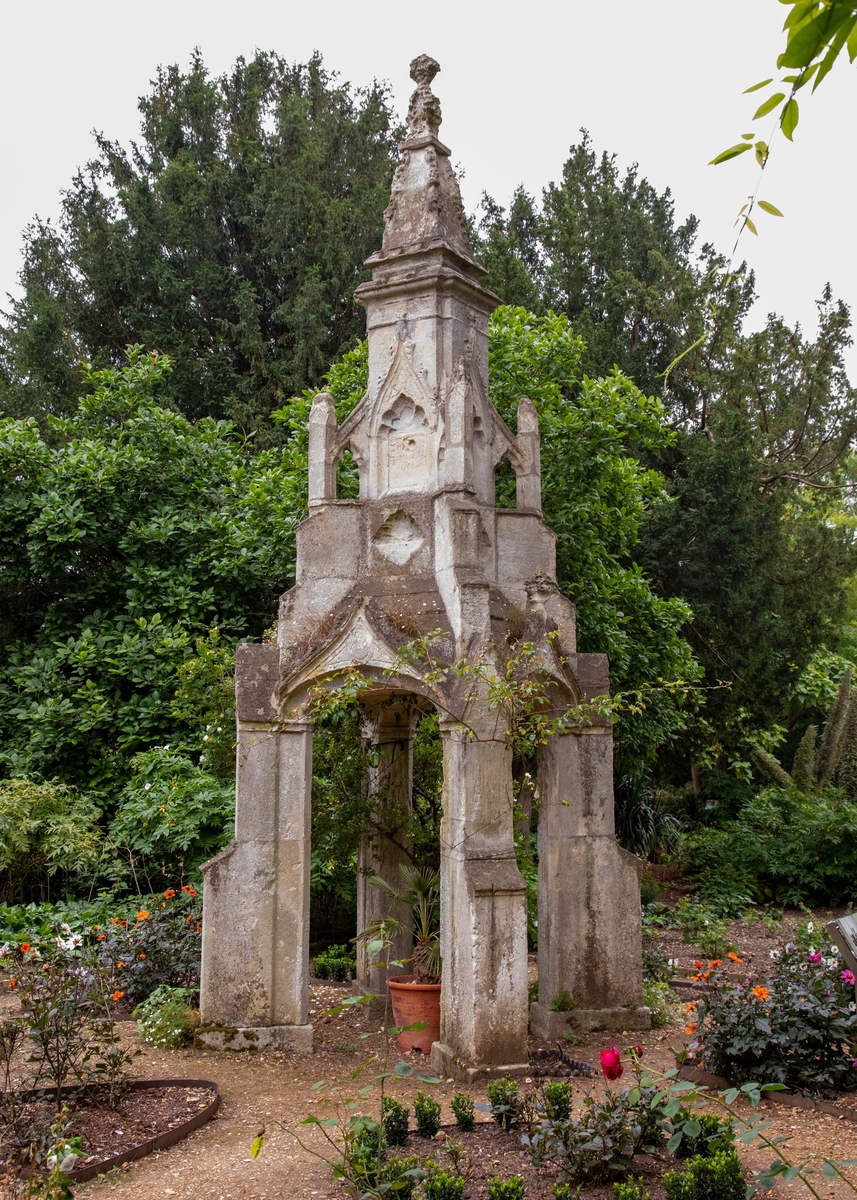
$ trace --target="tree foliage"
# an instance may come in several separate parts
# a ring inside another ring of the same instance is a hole
[[[34,419],[0,421],[0,624],[6,649],[0,672],[0,760],[12,774],[36,774],[107,794],[123,783],[135,753],[184,738],[201,750],[199,721],[173,716],[178,666],[200,656],[193,642],[216,626],[231,651],[237,638],[262,635],[293,569],[295,509],[283,452],[274,450],[253,454],[227,423],[203,419],[193,424],[155,399],[172,369],[168,357],[147,356],[135,347],[127,367],[85,372],[89,391],[70,418],[51,418],[44,436]]]
[[[240,57],[230,72],[213,79],[196,51],[187,70],[160,67],[149,94],[140,99],[141,138],[128,149],[99,134],[96,156],[64,192],[58,225],[36,218],[26,232],[21,280],[25,294],[14,305],[0,337],[0,409],[15,415],[72,414],[84,388],[77,368],[81,358],[101,367],[121,365],[128,343],[171,354],[177,365],[161,396],[189,418],[230,418],[244,429],[267,429],[263,417],[297,391],[319,381],[328,365],[364,331],[363,317],[353,300],[353,289],[365,276],[362,263],[379,244],[395,156],[395,132],[387,91],[379,85],[356,91],[325,70],[317,54],[309,63],[290,65],[275,54],[258,52],[250,62]]]

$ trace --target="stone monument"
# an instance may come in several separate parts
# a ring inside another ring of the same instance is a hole
[[[277,645],[240,645],[237,658],[238,762],[235,837],[229,848],[205,865],[201,1009],[204,1043],[231,1048],[275,1046],[308,1052],[313,1042],[308,1020],[311,725],[306,704],[313,690],[356,666],[370,682],[364,697],[367,727],[384,754],[368,782],[368,795],[410,804],[413,729],[420,710],[439,709],[444,775],[441,839],[441,1034],[430,1055],[437,1072],[464,1079],[526,1070],[528,1021],[537,1036],[554,1036],[572,1020],[579,1028],[647,1028],[649,1012],[642,1005],[639,861],[618,847],[613,832],[612,727],[602,718],[551,738],[539,756],[539,1003],[528,1005],[526,893],[513,850],[512,752],[483,693],[462,695],[456,682],[427,685],[417,660],[403,666],[399,649],[421,631],[444,630],[443,654],[502,668],[503,650],[514,637],[535,643],[563,706],[607,692],[607,657],[576,652],[574,605],[556,589],[554,535],[542,522],[538,420],[534,404],[522,397],[513,434],[488,398],[487,319],[499,300],[482,285],[484,269],[474,260],[449,150],[437,137],[442,115],[431,85],[439,64],[423,54],[410,65],[415,89],[384,223],[383,246],[367,262],[373,276],[355,292],[367,315],[370,378],[366,395],[340,427],[331,395],[316,396],[309,425],[309,515],[298,529],[296,585],[281,598]],[[394,883],[409,847],[389,841],[361,847],[360,864]],[[495,508],[495,470],[507,458],[516,474],[516,508]],[[359,469],[359,499],[336,498],[337,464],[348,451]],[[360,955],[357,988],[383,992],[383,973]],[[383,896],[358,878],[359,921],[368,922]],[[573,1012],[553,1013],[553,1001],[564,991],[574,1000]]]

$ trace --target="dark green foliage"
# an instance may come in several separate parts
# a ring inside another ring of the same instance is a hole
[[[102,850],[100,834],[97,825],[98,809],[89,797],[79,795],[74,789],[59,783],[38,783],[25,779],[0,780],[0,900],[7,903],[23,898],[46,898],[59,888],[84,885],[98,867]]]
[[[96,156],[64,192],[58,224],[35,219],[26,234],[22,272],[23,298],[15,301],[2,340],[0,410],[22,416],[73,412],[81,391],[77,363],[83,358],[99,367],[118,365],[129,342],[174,355],[178,365],[164,396],[187,417],[231,418],[244,429],[265,428],[265,416],[303,388],[318,384],[328,365],[364,332],[364,316],[353,302],[353,289],[366,276],[362,261],[379,246],[395,156],[395,133],[387,92],[379,84],[358,92],[323,69],[320,57],[292,66],[275,54],[258,52],[249,63],[240,57],[230,72],[213,79],[196,51],[186,72],[174,66],[159,69],[150,94],[140,99],[141,132],[130,150],[99,135]]]
[[[720,1149],[712,1156],[698,1156],[689,1160],[683,1172],[666,1172],[663,1177],[666,1200],[745,1200],[746,1190],[742,1169],[735,1148],[730,1146]]]
[[[662,812],[658,807],[653,789],[644,779],[638,776],[624,776],[614,786],[614,804],[616,836],[621,845],[632,853],[645,857],[652,855],[658,849],[667,849],[678,841],[681,826],[673,815]],[[656,899],[657,889],[651,899]]]
[[[686,1108],[681,1108],[672,1120],[672,1125],[677,1130],[682,1127],[683,1136],[674,1152],[678,1158],[710,1157],[725,1145],[731,1145],[734,1140],[733,1122],[731,1116],[722,1121],[716,1114],[694,1112]],[[693,1132],[697,1125],[699,1132]]]
[[[151,898],[152,908],[140,908],[136,917],[121,924],[119,918],[104,927],[105,940],[99,944],[102,962],[114,964],[127,1003],[135,1005],[143,1001],[159,986],[198,988],[201,956],[201,897],[192,888],[163,899]]]
[[[749,897],[758,903],[775,902],[788,905],[845,904],[857,895],[857,803],[844,799],[841,793],[829,788],[806,794],[769,787],[748,801],[736,820],[725,829],[701,829],[686,839],[686,862],[701,897],[718,903],[728,894],[734,895],[739,903]]]
[[[488,1200],[524,1200],[524,1178],[520,1174],[507,1177],[492,1176],[488,1181]]]
[[[723,986],[703,995],[698,1003],[699,1027],[694,1046],[706,1063],[706,1068],[739,1084],[749,1081],[781,1083],[791,1090],[832,1089],[850,1091],[857,1089],[857,1069],[851,1048],[857,1041],[857,1013],[853,1012],[854,984],[842,978],[842,963],[838,955],[825,959],[819,949],[812,958],[807,945],[791,943],[781,950],[771,977],[760,991],[747,986]]]
[[[657,942],[648,938],[644,938],[642,955],[643,975],[644,981],[661,982],[669,982],[673,977],[675,973],[666,953]]]
[[[843,674],[834,700],[828,713],[816,759],[815,774],[819,783],[824,784],[832,779],[839,761],[842,739],[848,714],[851,689],[852,672],[848,668]]]
[[[570,1117],[572,1096],[572,1085],[566,1082],[558,1081],[549,1081],[542,1085],[542,1092],[548,1113],[552,1118],[562,1120]]]
[[[347,944],[332,944],[324,951],[315,956],[313,967],[313,972],[318,979],[330,979],[341,982],[354,978],[356,971],[356,955],[352,947]]]
[[[389,1146],[400,1146],[406,1143],[409,1130],[409,1122],[410,1108],[406,1106],[391,1096],[385,1095],[382,1102],[382,1118],[386,1140]]]
[[[420,1166],[418,1155],[400,1156],[393,1155],[387,1157],[380,1173],[383,1181],[389,1185],[386,1193],[402,1200],[410,1200],[418,1184],[424,1177],[424,1173]]]
[[[508,1128],[517,1123],[521,1099],[518,1085],[516,1081],[505,1077],[488,1081],[486,1091],[491,1108],[491,1113],[497,1123],[503,1128]]]
[[[555,1012],[569,1012],[573,1010],[574,1006],[574,1002],[573,998],[567,990],[562,989],[554,998],[551,1004],[551,1010]]]
[[[272,451],[253,456],[227,426],[204,419],[193,425],[155,401],[172,365],[133,350],[126,368],[87,375],[88,394],[69,419],[50,423],[50,436],[43,437],[34,422],[0,421],[0,626],[9,648],[0,670],[0,759],[9,773],[54,778],[111,797],[125,784],[133,756],[156,746],[182,750],[197,766],[204,753],[204,722],[175,718],[176,669],[201,654],[194,641],[216,626],[230,652],[239,636],[260,635],[271,620],[277,595],[284,589],[293,557],[293,528],[298,517],[286,455]],[[202,705],[200,716],[216,710],[214,701]]]
[[[792,783],[797,790],[807,792],[811,790],[815,782],[814,770],[816,757],[816,746],[818,731],[817,725],[809,725],[806,730],[796,750],[792,766],[791,779]]]
[[[562,1184],[554,1184],[554,1200],[580,1200],[582,1189],[580,1185],[574,1187],[570,1184],[566,1183]]]
[[[857,690],[853,690],[851,696],[840,745],[841,754],[837,771],[837,781],[849,800],[857,800]]]
[[[440,1128],[441,1106],[439,1102],[426,1095],[422,1091],[418,1091],[414,1098],[414,1111],[418,1135],[428,1139],[433,1138]]]
[[[472,1095],[456,1091],[453,1096],[451,1106],[458,1128],[465,1132],[471,1131],[475,1125],[474,1102]]]
[[[522,1143],[537,1167],[547,1162],[557,1165],[563,1178],[586,1184],[602,1183],[630,1171],[635,1154],[650,1153],[666,1141],[667,1127],[662,1104],[651,1105],[658,1091],[651,1087],[635,1088],[605,1093],[601,1101],[586,1096],[579,1116],[563,1118],[544,1117],[532,1126],[529,1132],[522,1135]]]
[[[462,1200],[466,1183],[466,1177],[449,1172],[431,1160],[424,1162],[425,1176],[422,1186],[425,1200]]]

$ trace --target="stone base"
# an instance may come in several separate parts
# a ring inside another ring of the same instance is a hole
[[[351,985],[352,996],[373,996],[361,1007],[372,1019],[382,1020],[386,1014],[389,1018],[389,1023],[393,1023],[393,1017],[392,1008],[386,988],[383,993],[374,993],[366,986],[355,979]]]
[[[646,1030],[651,1028],[651,1011],[645,1007],[623,1007],[599,1009],[584,1009],[578,1008],[565,1012],[556,1012],[536,1002],[530,1005],[530,1027],[533,1036],[541,1040],[556,1040],[562,1038],[569,1029],[581,1032],[628,1030]]]
[[[498,1078],[504,1076],[526,1076],[532,1069],[528,1062],[498,1065],[467,1066],[458,1061],[457,1055],[451,1048],[439,1042],[435,1042],[432,1046],[430,1058],[432,1068],[439,1076],[469,1083],[485,1079]]]
[[[295,1026],[245,1027],[202,1026],[195,1031],[194,1042],[195,1047],[233,1051],[286,1050],[298,1053],[311,1053],[313,1046],[313,1026],[308,1024]]]

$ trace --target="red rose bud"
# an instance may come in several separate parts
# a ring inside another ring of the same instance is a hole
[[[609,1049],[605,1049],[600,1052],[600,1060],[603,1073],[608,1080],[615,1080],[620,1078],[623,1073],[623,1068],[620,1053],[611,1041]]]
[[[636,1054],[638,1058],[643,1056],[643,1046],[638,1044],[635,1049],[636,1050]]]

